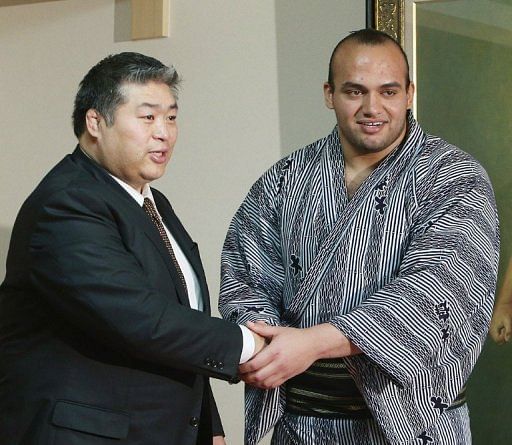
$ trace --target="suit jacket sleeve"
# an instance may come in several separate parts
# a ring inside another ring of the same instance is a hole
[[[52,308],[94,340],[123,351],[138,359],[209,376],[229,380],[236,376],[242,344],[242,336],[238,326],[191,309],[179,303],[174,294],[174,288],[165,293],[148,278],[148,267],[156,267],[157,263],[150,265],[141,264],[139,257],[132,250],[133,246],[119,230],[119,216],[115,211],[115,205],[109,202],[93,187],[76,186],[53,194],[41,209],[30,244],[30,284]],[[146,249],[155,249],[148,240]],[[162,273],[168,273],[161,265]]]

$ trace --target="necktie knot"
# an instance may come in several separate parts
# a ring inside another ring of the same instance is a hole
[[[154,205],[151,199],[147,198],[144,198],[143,207],[143,208],[147,214],[151,217],[153,221],[157,222],[161,222],[160,218]]]

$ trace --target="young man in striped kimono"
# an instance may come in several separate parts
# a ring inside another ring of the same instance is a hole
[[[409,79],[407,58],[398,44],[387,35],[373,30],[360,30],[341,41],[331,56],[328,81],[324,86],[326,106],[334,110],[338,124],[331,134],[276,163],[255,183],[230,225],[223,251],[220,310],[225,318],[248,325],[270,342],[258,355],[239,369],[246,384],[246,444],[255,444],[274,426],[272,444],[443,444],[471,444],[469,419],[464,387],[484,343],[492,310],[497,270],[499,242],[498,223],[492,188],[485,171],[471,156],[437,137],[425,134],[411,114],[414,87]]]

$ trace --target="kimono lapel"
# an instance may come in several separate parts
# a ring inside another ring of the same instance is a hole
[[[299,324],[301,318],[312,297],[317,291],[330,267],[331,261],[342,242],[349,235],[352,228],[351,223],[355,215],[365,207],[369,199],[373,201],[372,209],[377,212],[383,214],[386,207],[387,192],[404,172],[413,165],[411,161],[424,146],[426,137],[421,128],[417,125],[409,111],[408,120],[408,132],[405,141],[385,159],[372,173],[358,189],[351,200],[341,209],[335,224],[328,235],[323,241],[316,255],[298,289],[284,313],[282,320],[288,325],[294,326]],[[333,137],[328,150],[336,150],[340,139]],[[332,179],[338,174],[343,172],[333,172]],[[325,184],[329,187],[333,186]]]
[[[323,152],[321,172],[322,193],[321,200],[323,208],[323,224],[325,235],[322,240],[326,238],[335,225],[338,218],[341,214],[349,201],[344,179],[344,163],[342,150],[339,139],[338,127],[336,127],[331,135],[330,142]]]

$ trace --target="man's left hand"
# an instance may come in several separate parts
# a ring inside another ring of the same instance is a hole
[[[225,438],[222,436],[214,436],[213,439],[212,445],[226,445]]]
[[[362,352],[346,338],[340,331],[330,324],[323,324],[304,329],[269,326],[263,323],[248,323],[249,328],[260,335],[270,340],[270,344],[252,359],[239,366],[240,377],[246,383],[264,389],[276,388],[289,379],[305,371],[318,359],[325,358],[341,357]]]

